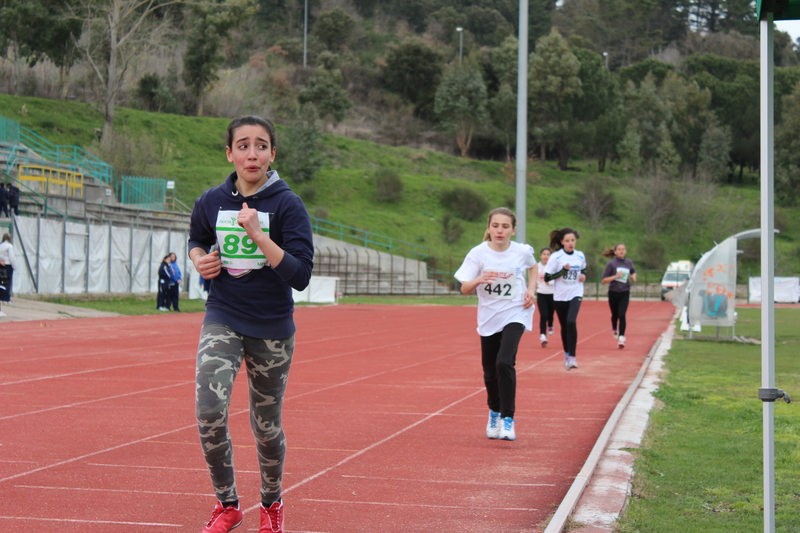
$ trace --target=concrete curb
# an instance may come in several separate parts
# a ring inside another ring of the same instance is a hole
[[[6,315],[5,317],[0,317],[0,324],[10,322],[36,320],[50,320],[70,318],[109,317],[121,316],[120,314],[108,312],[99,311],[91,309],[47,302],[35,300],[30,300],[14,297],[11,303],[3,303],[2,310]]]
[[[618,518],[624,510],[631,492],[634,457],[627,449],[639,447],[648,424],[650,411],[656,403],[652,393],[658,389],[664,356],[670,351],[675,327],[672,323],[653,346],[636,379],[620,401],[581,471],[551,520],[544,533],[560,533],[565,527],[567,520],[571,515],[574,525],[569,533],[613,533]]]

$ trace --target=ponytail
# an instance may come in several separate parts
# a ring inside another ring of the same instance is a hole
[[[554,230],[549,234],[550,240],[550,247],[555,251],[561,250],[563,247],[561,242],[564,237],[569,234],[574,234],[577,240],[580,238],[579,233],[574,228],[566,227],[559,230]]]

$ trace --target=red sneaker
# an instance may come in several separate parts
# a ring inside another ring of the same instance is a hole
[[[239,506],[235,507],[233,506],[223,507],[221,502],[217,502],[211,517],[201,533],[227,533],[242,524],[243,514]]]
[[[272,504],[269,508],[265,508],[262,503],[261,509],[260,522],[260,527],[257,533],[284,533],[283,524],[284,518],[283,505],[281,500]]]

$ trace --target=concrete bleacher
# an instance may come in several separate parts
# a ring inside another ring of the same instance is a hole
[[[178,230],[189,230],[190,213],[172,210],[147,209],[120,203],[115,196],[112,186],[77,168],[47,161],[34,150],[18,142],[11,144],[0,139],[0,170],[6,169],[0,178],[4,181],[14,180],[20,188],[20,214],[27,216],[69,220],[94,224],[109,224],[126,227]],[[314,234],[315,256],[314,275],[339,277],[339,295],[430,295],[461,294],[452,289],[450,279],[443,283],[430,278],[428,265],[422,261],[378,251],[354,244]],[[20,175],[20,168],[26,165],[39,170],[42,175],[48,174],[48,169],[81,175],[79,195],[68,187],[53,187],[44,177]],[[7,168],[9,158],[24,153],[19,162]]]

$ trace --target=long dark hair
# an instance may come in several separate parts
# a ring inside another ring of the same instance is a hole
[[[570,227],[566,227],[559,230],[555,230],[550,233],[550,247],[555,251],[561,250],[563,247],[561,242],[564,237],[569,234],[574,234],[577,240],[580,238],[578,231]]]
[[[488,227],[491,223],[492,217],[498,214],[507,216],[511,218],[512,222],[512,228],[516,228],[517,219],[515,213],[510,209],[506,207],[500,207],[496,208],[489,212],[487,223],[487,228],[485,232],[483,240],[486,241],[491,241],[491,236]]]

